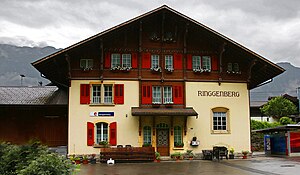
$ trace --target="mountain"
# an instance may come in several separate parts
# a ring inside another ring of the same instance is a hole
[[[49,81],[41,77],[40,74],[30,63],[50,54],[60,50],[49,46],[41,48],[39,47],[21,47],[5,44],[0,44],[0,86],[21,86],[21,78],[20,74],[26,76],[22,78],[22,84],[25,86],[37,86],[39,82],[43,82],[43,84],[49,83]]]
[[[284,94],[288,94],[292,96],[297,96],[297,88],[300,87],[300,68],[294,66],[287,62],[282,62],[284,63],[280,63],[276,64],[287,70],[285,72],[275,77],[272,82],[262,86],[254,89],[250,91],[250,100],[253,101],[267,101],[268,97],[273,96],[279,96]]]

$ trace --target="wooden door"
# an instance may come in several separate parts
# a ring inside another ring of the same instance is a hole
[[[157,150],[160,154],[162,156],[169,156],[169,129],[157,129],[157,143],[156,141]]]

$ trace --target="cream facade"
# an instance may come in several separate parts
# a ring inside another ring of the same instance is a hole
[[[98,80],[73,80],[69,89],[69,130],[68,153],[71,154],[93,154],[91,153],[99,154],[99,148],[95,148],[92,146],[87,146],[87,122],[91,122],[95,124],[101,122],[108,123],[117,122],[117,144],[122,144],[124,145],[129,144],[133,146],[139,146],[138,139],[138,118],[132,117],[131,114],[131,106],[138,106],[139,96],[138,92],[139,90],[139,85],[137,81],[104,81],[101,83],[113,84],[119,83],[120,84],[124,84],[124,104],[120,105],[94,105],[90,104],[84,105],[80,104],[80,84],[99,83],[102,82]],[[101,116],[90,116],[90,112],[114,112],[114,116],[105,117]]]

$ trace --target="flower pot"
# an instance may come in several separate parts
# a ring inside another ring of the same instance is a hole
[[[243,159],[247,159],[247,155],[243,155],[242,159],[243,157]]]
[[[82,163],[84,164],[88,164],[88,160],[83,160]]]
[[[75,160],[75,164],[80,164],[81,162],[81,160]]]

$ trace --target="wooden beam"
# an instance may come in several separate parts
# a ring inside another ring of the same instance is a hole
[[[68,73],[68,79],[71,79],[71,69],[70,56],[67,54],[65,54],[65,59],[67,63]]]
[[[100,38],[100,48],[101,52],[100,61],[100,72],[99,70],[100,74],[100,80],[103,80],[103,76],[104,64],[103,66],[104,62],[104,53],[103,40],[104,39]]]

